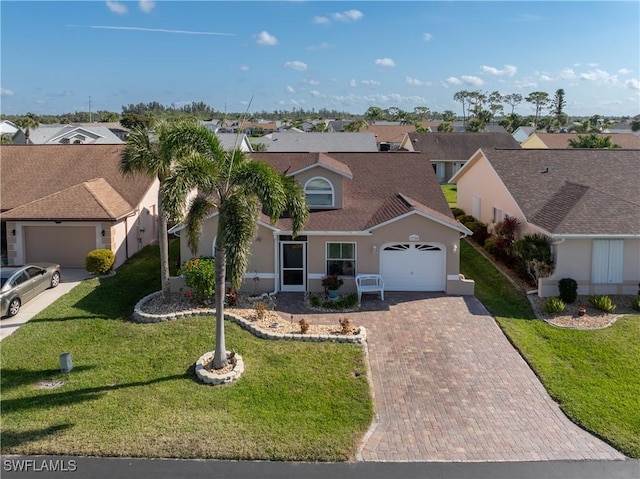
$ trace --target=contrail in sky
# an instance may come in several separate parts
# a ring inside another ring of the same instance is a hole
[[[131,31],[157,32],[162,33],[182,34],[199,35],[229,36],[236,36],[236,34],[230,33],[208,32],[195,31],[177,30],[164,29],[150,28],[136,27],[116,26],[89,26],[89,28],[94,29],[126,30]],[[80,27],[77,25],[65,25],[68,27]]]

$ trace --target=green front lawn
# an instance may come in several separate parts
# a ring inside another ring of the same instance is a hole
[[[457,207],[457,185],[441,185],[442,190],[449,205],[449,207]]]
[[[195,317],[159,324],[136,324],[129,321],[133,306],[142,296],[159,289],[158,248],[149,247],[120,269],[113,278],[87,280],[2,342],[2,418],[1,449],[3,454],[56,454],[309,461],[344,461],[353,457],[358,443],[372,420],[373,411],[362,347],[351,345],[260,340],[232,323],[226,322],[226,345],[243,356],[247,369],[240,381],[230,386],[211,387],[196,382],[193,372],[194,360],[214,346],[215,318]],[[67,375],[59,372],[59,354],[71,352],[75,369]],[[44,380],[66,382],[58,389],[38,389],[35,385]]]
[[[602,330],[586,331],[563,329],[551,326],[540,320],[531,320],[534,316],[526,296],[517,290],[484,258],[463,240],[461,244],[461,272],[467,277],[475,280],[475,294],[497,319],[502,329],[532,367],[550,394],[558,403],[567,416],[587,430],[604,439],[629,457],[640,458],[640,316],[632,315],[621,318],[611,327]]]

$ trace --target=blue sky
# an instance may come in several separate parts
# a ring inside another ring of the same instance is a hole
[[[421,105],[436,111],[463,111],[452,95],[461,90],[523,94],[544,90],[552,97],[559,87],[565,90],[568,114],[578,116],[640,114],[640,1],[601,1],[542,2],[510,1],[393,1],[285,1],[195,1],[96,1],[38,2],[1,0],[1,43],[0,110],[6,114],[54,114],[89,110],[106,110],[120,112],[124,104],[155,101],[178,106],[195,101],[203,101],[219,111],[243,112],[252,98],[250,112],[325,108],[362,114],[369,106],[398,107],[408,112]],[[515,111],[525,116],[533,112],[532,106],[524,101]]]

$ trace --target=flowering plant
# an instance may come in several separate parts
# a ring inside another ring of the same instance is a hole
[[[335,290],[339,289],[342,284],[345,283],[343,279],[339,278],[337,274],[334,274],[326,276],[322,279],[322,286],[326,289],[331,290]]]
[[[186,285],[192,289],[199,300],[202,301],[211,297],[215,294],[215,264],[213,258],[193,258],[184,264],[177,273],[184,277]]]

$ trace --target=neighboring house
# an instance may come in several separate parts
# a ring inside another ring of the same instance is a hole
[[[508,133],[506,129],[502,126],[496,123],[490,123],[485,125],[483,132],[492,133]],[[466,128],[471,118],[472,117],[468,117],[466,123],[463,121],[454,121],[452,126],[454,127],[454,131],[458,133],[467,132]]]
[[[361,132],[369,132],[374,134],[376,143],[379,151],[395,151],[399,150],[401,144],[406,135],[410,132],[416,132],[416,128],[413,124],[405,125],[380,125],[376,124],[368,126],[366,129],[361,130]]]
[[[129,129],[124,127],[118,122],[100,122],[96,123],[94,122],[88,123],[81,122],[79,123],[73,123],[74,126],[87,127],[91,128],[96,126],[108,128],[110,131],[124,142],[127,138],[129,134]]]
[[[120,158],[125,145],[35,145],[30,147],[18,146],[3,146],[0,173],[2,197],[2,247],[10,265],[41,261],[54,261],[68,268],[84,268],[86,254],[91,250],[103,248],[112,250],[116,255],[115,267],[119,266],[128,258],[157,239],[157,203],[158,181],[141,176],[125,177],[119,171]]]
[[[277,121],[273,122],[268,122],[264,121],[252,122],[245,121],[235,128],[234,133],[238,130],[245,133],[249,136],[260,136],[278,131],[281,123]]]
[[[522,148],[533,149],[547,148],[552,149],[571,148],[569,140],[578,140],[578,136],[586,136],[590,133],[553,133],[535,132],[526,140],[521,145]],[[632,133],[627,133],[609,134],[601,133],[597,135],[604,138],[611,137],[612,143],[619,145],[624,149],[640,149],[640,138]]]
[[[220,141],[221,146],[226,150],[229,150],[233,149],[238,148],[242,151],[247,152],[253,151],[252,150],[251,144],[246,134],[230,133],[221,133],[217,132],[216,136]]]
[[[401,148],[407,151],[419,151],[425,154],[429,159],[440,183],[446,183],[479,148],[520,148],[518,142],[508,133],[449,133],[437,132],[431,133],[409,132],[403,141]]]
[[[76,126],[68,124],[69,125],[40,125],[39,127],[30,129],[29,144],[40,145],[99,144],[122,144],[123,140],[116,135],[107,127],[97,124],[90,126]]]
[[[327,128],[328,132],[342,132],[344,131],[344,127],[350,123],[351,123],[351,120],[330,120],[327,124]]]
[[[423,166],[427,160],[422,154],[402,152],[346,153],[264,153],[254,152],[252,156],[295,178],[304,188],[311,211],[306,225],[296,238],[291,237],[291,219],[283,218],[275,225],[271,225],[267,216],[261,216],[242,290],[251,293],[290,291],[322,291],[321,279],[326,275],[336,273],[345,279],[344,291],[355,291],[356,274],[372,273],[382,275],[386,291],[443,291],[449,294],[473,294],[474,283],[459,275],[459,239],[471,232],[454,219],[432,170]],[[197,256],[213,255],[217,224],[217,212],[204,220]],[[185,261],[194,256],[185,243],[181,241],[181,260]],[[179,235],[184,231],[184,224],[170,230]]]
[[[572,278],[577,281],[579,294],[637,294],[640,281],[640,191],[638,187],[638,172],[640,168],[640,157],[637,150],[607,149],[547,149],[533,150],[521,149],[517,150],[479,150],[451,180],[457,187],[457,203],[464,211],[492,227],[506,215],[518,218],[521,224],[519,234],[540,233],[551,238],[556,266],[554,274],[539,281],[538,294],[543,297],[558,296],[558,281],[563,278]]]
[[[5,135],[10,138],[13,144],[24,144],[25,140],[25,134],[19,126],[12,122],[8,120],[4,120],[0,122],[0,135],[4,136]]]
[[[511,134],[517,142],[521,144],[526,140],[536,131],[535,127],[531,126],[520,126]]]
[[[378,151],[374,133],[359,132],[353,133],[315,133],[278,132],[270,134],[258,139],[254,140],[255,144],[262,143],[266,145],[266,151],[272,152],[374,152]]]

